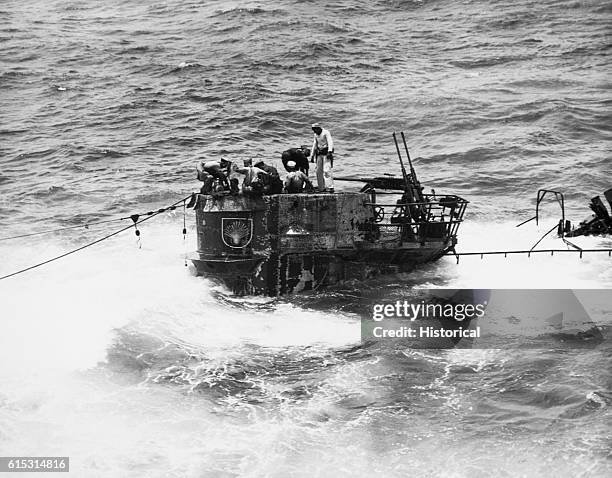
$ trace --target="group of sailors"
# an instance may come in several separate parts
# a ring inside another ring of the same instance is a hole
[[[297,148],[291,148],[283,152],[281,159],[287,173],[282,181],[276,168],[261,161],[254,163],[252,159],[245,160],[242,167],[225,159],[201,162],[197,165],[198,177],[203,183],[201,190],[201,194],[238,194],[255,195],[288,193],[319,192],[334,192],[332,171],[333,167],[333,140],[329,131],[321,127],[319,123],[314,123],[311,127],[314,134],[312,148],[305,146]],[[308,176],[310,163],[315,163],[316,169],[317,188],[315,188]],[[243,176],[242,185],[240,189],[239,175]]]

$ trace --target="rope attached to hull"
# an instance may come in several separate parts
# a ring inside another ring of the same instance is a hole
[[[0,237],[0,241],[4,241],[46,234],[81,228],[87,229],[92,226],[127,220],[129,219],[135,222],[142,216],[151,216],[171,210],[175,210],[178,203],[188,200],[186,198],[173,205],[153,211],[149,211],[144,213],[139,213],[128,216],[104,220],[77,225],[70,226],[49,230],[47,230],[7,237]],[[193,194],[187,197],[192,198]]]
[[[134,227],[136,231],[136,235],[140,240],[140,232],[136,226],[164,212],[176,209],[176,206],[182,203],[185,205],[187,200],[192,198],[192,194],[164,208],[161,208],[156,211],[150,211],[141,215],[148,216],[140,219],[141,214],[135,214],[121,219],[131,219],[134,223],[89,243],[67,252],[44,261],[25,268],[0,277],[0,280],[6,279],[31,270],[60,259],[85,249],[106,240]],[[119,219],[105,221],[108,222],[119,220]],[[184,227],[184,235],[186,231]],[[84,227],[82,226],[74,226],[77,227]],[[25,235],[20,237],[25,237]]]

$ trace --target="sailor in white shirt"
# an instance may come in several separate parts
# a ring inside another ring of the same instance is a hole
[[[319,191],[334,192],[334,187],[332,174],[333,162],[333,151],[334,149],[332,137],[329,131],[321,127],[319,123],[313,123],[312,128],[314,136],[310,159],[311,163],[316,161],[316,171],[317,183]]]

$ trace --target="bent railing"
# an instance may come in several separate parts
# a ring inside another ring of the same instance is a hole
[[[419,202],[404,202],[400,200],[394,203],[377,202],[374,195],[372,201],[365,204],[373,208],[373,220],[363,228],[375,235],[377,240],[384,242],[424,242],[428,240],[440,240],[445,242],[457,236],[458,227],[463,220],[468,201],[456,195],[445,195],[423,194],[424,200]]]

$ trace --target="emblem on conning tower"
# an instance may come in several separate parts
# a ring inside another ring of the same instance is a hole
[[[244,248],[252,241],[253,224],[252,219],[240,218],[222,218],[222,240],[225,245],[232,248]]]

